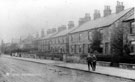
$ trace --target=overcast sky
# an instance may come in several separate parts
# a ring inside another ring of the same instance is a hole
[[[41,28],[43,28],[46,30],[49,28],[57,27],[61,25],[67,25],[67,24],[69,20],[73,20],[77,27],[78,20],[79,18],[84,16],[85,13],[90,13],[90,14],[93,19],[93,13],[94,9],[99,9],[102,15],[103,15],[104,4],[105,5],[110,5],[113,13],[114,11],[115,13],[115,8],[117,0],[0,0],[0,39],[2,39],[6,42],[12,41],[10,40],[13,38],[18,38],[21,36],[25,36],[29,34],[36,34],[36,32],[40,32]],[[125,6],[125,9],[135,6],[135,0],[118,0],[123,2]]]

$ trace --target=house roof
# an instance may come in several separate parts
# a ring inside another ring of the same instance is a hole
[[[52,36],[51,37],[51,38],[54,37],[64,36],[65,35],[77,28],[78,27],[72,27],[74,28],[64,30]]]
[[[135,14],[132,15],[123,21],[125,21],[131,20],[135,19]]]
[[[46,39],[56,37],[62,36],[68,34],[68,33],[78,27],[72,27],[74,28],[64,30],[59,32],[54,32],[56,33],[49,34],[42,38],[39,39]]]
[[[123,11],[120,11],[122,12],[115,14],[117,13],[114,13],[108,16],[104,17],[94,20],[89,21],[80,26],[76,29],[70,32],[71,33],[80,32],[78,31],[83,31],[95,28],[102,27],[110,25],[116,21],[117,20],[128,12],[132,9],[134,8],[130,8],[128,9],[127,9]]]
[[[58,33],[59,32],[54,32],[56,33],[49,34],[42,38],[43,39],[47,39]]]

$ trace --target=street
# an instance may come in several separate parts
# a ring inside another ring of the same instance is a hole
[[[102,75],[92,73],[88,72],[79,71],[75,70],[71,70],[71,69],[57,67],[50,65],[40,64],[26,61],[18,60],[11,58],[4,57],[0,57],[0,82],[133,82],[133,81],[125,79],[113,77]]]

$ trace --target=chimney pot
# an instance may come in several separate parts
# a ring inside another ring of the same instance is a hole
[[[101,17],[100,12],[99,10],[94,10],[94,20],[100,18]],[[106,7],[105,6],[105,8],[106,8]]]
[[[79,21],[79,26],[83,24],[84,23],[85,23],[90,20],[91,20],[90,14],[88,13],[86,13],[84,18],[80,18]]]
[[[105,6],[104,11],[104,17],[107,16],[111,14],[111,11],[110,6]]]
[[[72,28],[73,26],[74,28],[74,22],[73,21],[69,21],[68,24],[68,29]]]
[[[61,25],[63,26],[58,27],[58,32],[62,31],[66,29],[66,25]]]
[[[118,13],[124,10],[124,7],[123,2],[119,2],[117,1],[116,9],[116,13]]]

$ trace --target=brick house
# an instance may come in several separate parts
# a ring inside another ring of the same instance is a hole
[[[63,26],[62,24],[62,26],[58,28],[58,32],[54,35],[50,37],[50,39],[52,42],[52,44],[50,44],[50,48],[51,46],[54,50],[53,53],[56,54],[62,54],[60,53],[65,54],[69,53],[68,52],[68,48],[69,50],[68,45],[69,45],[68,34],[71,30],[75,29],[77,27],[74,27],[74,25],[73,21],[69,21],[68,25],[68,29],[65,25]]]
[[[127,34],[129,38],[130,37],[134,37],[134,23],[131,19],[134,14],[134,8],[130,8],[125,10],[124,9],[123,3],[117,2],[116,9],[116,13],[111,13],[111,11],[110,6],[105,6],[104,12],[103,10],[104,15],[105,16],[101,17],[99,10],[95,10],[94,14],[94,18],[95,19],[91,20],[90,14],[86,13],[84,17],[79,19],[79,24],[76,28],[71,20],[70,22],[69,20],[68,29],[64,26],[59,27],[57,32],[56,28],[54,29],[49,29],[46,36],[39,40],[38,41],[39,45],[38,46],[39,51],[47,53],[55,54],[60,53],[64,53],[76,55],[81,54],[87,54],[91,45],[92,41],[93,32],[97,31],[101,33],[101,42],[102,54],[107,55],[111,54],[111,39],[113,32],[114,34],[113,29],[119,25],[117,24],[121,24],[122,22],[123,27],[125,30],[124,41],[126,40]],[[131,34],[130,32],[131,24],[133,29],[131,30],[133,31]],[[134,46],[134,40],[131,40],[131,42]],[[134,51],[134,48],[133,49]]]
[[[81,25],[76,29],[70,32],[69,35],[69,41],[70,53],[74,54],[87,53],[88,53],[88,47],[89,47],[91,43],[91,39],[92,33],[94,30],[99,30],[101,32],[102,36],[102,42],[101,46],[103,50],[103,54],[107,54],[106,55],[111,53],[110,41],[111,35],[113,31],[114,26],[115,27],[126,18],[130,16],[134,13],[134,8],[131,8],[124,10],[124,6],[121,4],[120,6],[119,2],[116,7],[116,13],[111,14],[110,8],[109,6],[105,6],[104,13],[104,17],[99,17],[101,16],[95,17],[93,17],[97,19],[91,20]],[[118,8],[122,8],[123,9],[118,9]],[[97,12],[98,11],[94,12],[97,13]],[[119,6],[121,7],[118,7]]]

